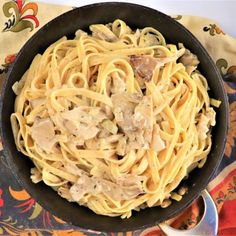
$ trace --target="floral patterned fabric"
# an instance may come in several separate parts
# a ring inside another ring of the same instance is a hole
[[[111,233],[87,232],[77,227],[73,227],[41,207],[18,183],[11,173],[11,171],[5,161],[6,157],[2,151],[3,148],[0,140],[0,230],[0,235],[66,235],[90,235],[135,236],[139,235],[144,236],[164,235],[157,226],[140,231],[121,233]],[[71,7],[66,7],[19,0],[0,0],[0,88],[8,68],[14,60],[16,54],[27,40],[40,28],[46,23],[55,17],[73,8]],[[230,124],[225,153],[223,160],[208,188],[216,204],[219,214],[219,235],[236,235],[236,145],[236,83],[227,79],[224,82],[225,88],[228,94],[230,106]],[[189,16],[179,16],[173,17],[189,29],[201,42],[211,55],[220,71],[223,75],[228,74],[236,74],[236,40],[225,34],[215,22],[204,18]],[[197,199],[185,212],[168,222],[175,228],[186,229],[193,227],[201,219],[201,205]]]

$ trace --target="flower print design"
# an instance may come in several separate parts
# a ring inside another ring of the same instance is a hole
[[[225,35],[225,34],[220,27],[215,24],[209,24],[209,26],[205,26],[203,29],[203,31],[208,32],[210,32],[208,33],[212,36],[215,36],[216,34],[220,35],[219,34]]]
[[[230,75],[233,75],[233,77],[236,77],[236,65],[232,65],[228,68],[228,63],[225,59],[221,58],[216,61],[216,65],[223,76],[225,90],[227,91],[228,95],[235,94],[236,92],[236,88],[235,83],[230,80]],[[226,145],[225,151],[225,155],[230,158],[232,151],[232,150],[235,144],[236,136],[236,101],[233,101],[229,106],[229,113],[230,111],[229,118],[229,127]]]
[[[30,196],[25,190],[21,190],[19,191],[13,190],[11,186],[9,186],[9,192],[12,197],[16,200],[22,202],[18,204],[13,207],[18,208],[20,209],[20,213],[24,213],[29,211],[30,210],[34,208],[35,210],[34,205],[36,204],[35,200],[31,197]],[[28,217],[30,218],[33,216]]]
[[[4,61],[4,62],[5,63],[0,66],[4,69],[0,69],[0,74],[5,73],[7,73],[11,64],[13,63],[16,57],[16,54],[10,54],[8,55],[7,55]],[[0,146],[0,150],[2,150],[1,142],[2,143],[1,141]]]
[[[18,220],[10,216],[2,220],[0,220],[0,235],[2,235],[7,236],[5,235],[12,236],[35,236],[50,235],[54,235],[53,232],[53,231],[45,229],[39,229],[31,228],[33,229],[26,227],[24,230],[24,226],[21,224],[20,224]]]
[[[81,232],[77,231],[76,231],[72,229],[68,230],[57,230],[53,231],[53,235],[58,236],[85,236],[88,235]],[[93,235],[92,233],[91,235]]]
[[[23,214],[29,212],[33,209],[33,211],[28,219],[31,220],[37,219],[42,219],[44,228],[29,228],[26,226],[22,225],[20,220],[11,216],[3,217],[0,213],[0,235],[18,236],[19,235],[39,236],[44,235],[61,235],[61,236],[65,235],[86,236],[82,232],[76,231],[76,234],[70,234],[74,229],[67,230],[63,230],[59,231],[51,230],[55,227],[54,223],[56,222],[61,224],[65,224],[65,222],[55,216],[51,215],[48,211],[42,209],[42,207],[38,204],[35,201],[25,190],[20,190],[16,191],[9,185],[9,190],[10,196],[12,196],[14,200],[20,201],[20,203],[14,206],[12,206],[20,210],[19,214]],[[4,203],[1,197],[4,191],[0,188],[0,210]],[[41,215],[41,218],[37,217]],[[55,222],[52,221],[53,218]]]
[[[233,176],[232,183],[229,183],[228,188],[229,189],[227,189],[229,193],[236,193],[236,176]]]
[[[236,140],[236,101],[235,101],[231,103],[229,107],[230,113],[230,120],[228,134],[226,143],[225,154],[228,157],[230,157],[232,152],[232,150],[235,144]]]
[[[224,84],[225,90],[226,90],[228,94],[232,94],[236,93],[235,85],[236,84],[231,81],[231,75],[233,75],[233,77],[236,77],[236,65],[231,65],[233,66],[228,67],[228,62],[223,58],[221,58],[216,61],[216,65],[223,77],[225,83]]]
[[[219,58],[216,62],[216,65],[222,75],[226,74],[227,72],[227,70],[226,70],[228,66],[228,64],[227,60],[223,58]]]
[[[39,217],[40,216],[42,216],[42,221],[44,228],[53,227],[52,220],[60,224],[64,224],[67,222],[65,222],[42,208],[25,190],[18,190],[20,191],[14,190],[10,185],[9,188],[9,192],[12,197],[16,200],[20,202],[21,203],[16,204],[14,207],[19,209],[19,213],[21,214],[28,213],[26,212],[31,213],[29,217],[28,218],[29,220],[33,220]]]
[[[219,191],[218,195],[216,199],[216,203],[219,204],[225,201],[227,196],[226,195],[223,191]]]
[[[176,20],[181,20],[183,16],[181,15],[177,15],[173,17],[172,18]]]
[[[8,236],[16,235],[20,235],[23,231],[23,225],[18,224],[18,223],[17,219],[14,219],[10,216],[2,220],[1,218],[0,223],[0,235],[10,235]]]
[[[188,227],[192,225],[195,226],[196,225],[198,220],[198,216],[193,213],[192,213],[188,219],[187,222],[188,228],[190,228]]]
[[[165,235],[160,229],[158,226],[153,226],[155,227],[148,228],[141,232],[140,236],[161,236]]]
[[[3,146],[2,141],[0,136],[0,151],[4,150],[3,149]],[[0,72],[0,74],[1,74],[1,73]]]
[[[8,31],[15,32],[19,32],[25,29],[29,28],[30,30],[31,31],[39,26],[39,22],[37,18],[38,9],[38,5],[35,3],[30,2],[28,3],[24,3],[27,1],[20,0],[16,0],[14,1],[13,0],[6,2],[3,6],[3,11],[4,15],[9,19],[5,22],[5,25],[2,31],[4,32]]]
[[[13,63],[15,59],[16,55],[17,54],[9,54],[11,55],[7,55],[7,57],[5,59],[5,65],[9,65]]]
[[[230,65],[232,66],[228,67],[229,66],[227,60],[223,58],[221,58],[216,61],[216,66],[217,66],[219,70],[222,75],[235,75],[236,77],[236,65]],[[228,80],[227,81],[227,76],[225,77],[224,78],[225,82],[232,82]]]
[[[1,208],[4,206],[4,201],[2,197],[3,191],[1,187],[0,189],[0,216],[2,216],[2,212]]]

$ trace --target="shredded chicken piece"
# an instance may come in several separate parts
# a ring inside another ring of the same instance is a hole
[[[165,141],[161,139],[160,134],[160,126],[157,124],[156,123],[153,127],[153,132],[151,147],[154,151],[159,152],[166,148],[166,146]]]
[[[109,28],[102,24],[94,24],[89,27],[92,33],[92,36],[97,38],[103,40],[110,42],[113,42],[118,40],[117,36],[112,32]]]
[[[110,136],[110,132],[108,130],[104,129],[100,130],[100,132],[98,134],[98,138],[108,138]]]
[[[198,131],[200,139],[205,139],[207,137],[207,133],[209,130],[210,126],[215,126],[216,122],[216,113],[212,107],[210,107],[206,109],[206,113],[205,115],[203,114],[200,115],[199,120],[197,126]]]
[[[132,119],[132,123],[134,127],[132,132],[126,132],[127,135],[129,139],[128,146],[129,148],[126,150],[138,149],[142,148],[143,149],[148,149],[149,147],[149,143],[151,142],[152,134],[153,122],[152,105],[153,107],[152,101],[152,97],[150,96],[144,96],[138,105],[135,107],[133,116],[128,119]]]
[[[109,106],[105,104],[101,104],[101,111],[104,112],[108,119],[112,120],[114,117],[112,110],[113,109]]]
[[[80,106],[82,107],[77,107],[72,110],[63,112],[62,111],[61,115],[64,119],[73,120],[71,121],[79,122],[87,124],[95,124],[95,125],[99,124],[102,120],[106,119],[106,115],[105,114],[101,109],[100,107],[94,107]]]
[[[206,138],[207,138],[207,133],[209,130],[209,126],[208,124],[210,120],[208,117],[203,114],[201,114],[197,125],[198,133],[200,139],[202,140]]]
[[[65,120],[63,120],[63,125],[65,126],[69,133],[76,135],[79,139],[83,140],[87,140],[95,137],[98,133],[100,131],[97,125],[105,119],[107,118],[105,114],[101,109],[102,108],[94,107],[77,107],[72,110],[64,112],[61,113],[61,117]]]
[[[127,94],[129,93],[124,93],[125,97],[127,100],[127,101],[135,103],[139,103],[142,99],[143,96],[141,94],[135,93]]]
[[[89,149],[96,150],[100,149],[100,145],[99,138],[98,140],[95,136],[95,138],[89,139],[85,141],[86,148]]]
[[[128,138],[129,138],[127,148],[127,152],[131,150],[138,149],[147,149],[145,150],[149,149],[149,144],[147,140],[145,138],[142,130],[137,130],[139,131],[132,132],[127,134]]]
[[[142,36],[146,39],[144,40],[142,40],[142,44],[139,44],[139,46],[143,47],[147,47],[155,45],[159,45],[160,43],[156,35],[149,33],[147,34],[144,36]]]
[[[76,31],[75,34],[75,39],[78,39],[82,37],[80,36],[86,35],[88,34],[84,31],[80,29]]]
[[[152,112],[153,109],[152,96],[144,96],[143,98],[137,106],[136,106],[134,110],[134,114],[133,121],[135,126],[140,128],[144,130],[145,128],[148,132],[152,131],[152,125],[153,121]],[[150,136],[149,139],[151,138]]]
[[[118,142],[116,149],[116,154],[121,155],[119,156],[124,156],[126,152],[127,144],[127,138],[125,137],[121,137]]]
[[[19,95],[21,91],[24,86],[25,82],[25,79],[21,79],[20,81],[17,81],[13,84],[12,89],[15,94],[15,95]]]
[[[71,163],[66,163],[64,166],[65,170],[66,170],[70,173],[76,175],[74,176],[78,176],[87,175],[87,172],[76,166],[78,165]]]
[[[117,77],[118,78],[113,78],[112,83],[111,92],[114,94],[124,92],[126,91],[126,85],[125,83],[121,78]]]
[[[40,182],[41,180],[42,182],[42,175],[40,171],[35,167],[33,168],[31,168],[31,176],[30,177],[33,183],[35,183],[35,184]]]
[[[154,69],[158,67],[159,68],[163,66],[167,63],[173,61],[177,59],[177,55],[170,57],[159,58],[155,58],[150,56],[140,55],[134,55],[130,56],[130,63],[136,73],[146,82],[150,82],[152,78]]]
[[[69,187],[66,187],[63,186],[59,187],[57,191],[58,191],[58,193],[61,197],[66,199],[70,202],[74,201],[73,200],[72,196],[70,192]]]
[[[147,178],[143,176],[139,176],[132,174],[126,174],[122,176],[119,176],[116,180],[117,184],[118,184],[125,187],[131,187],[131,189],[134,185],[138,186],[141,190],[142,186],[142,182]]]
[[[64,123],[64,125],[70,133],[75,135],[81,140],[87,140],[93,138],[98,134],[99,130],[96,126],[91,126],[91,127],[85,124],[79,124],[81,123],[76,124],[75,122],[69,120],[65,120]]]
[[[48,118],[43,119],[40,118],[36,119],[32,127],[31,128],[31,133],[32,137],[37,145],[43,150],[48,153],[50,153],[51,152],[54,145],[56,144],[57,140],[55,134],[53,122]]]
[[[140,56],[132,55],[130,58],[130,63],[134,70],[144,81],[148,82],[151,80],[153,73],[154,70],[157,64],[157,62],[153,57],[147,56]]]
[[[114,124],[111,120],[107,119],[105,120],[101,123],[101,126],[108,131],[113,134],[117,134],[118,130],[118,128],[115,123]]]
[[[186,71],[189,75],[196,69],[198,64],[200,63],[196,55],[192,53],[187,49],[185,49],[185,53],[179,58],[179,62],[180,62],[186,67]]]
[[[30,100],[30,105],[31,103],[32,108],[35,108],[44,104],[46,104],[46,98],[36,98],[38,99],[34,99]]]
[[[103,178],[94,177],[90,177],[86,175],[81,175],[78,180],[70,189],[70,193],[74,201],[78,201],[87,193],[94,195],[102,193],[104,193],[108,195],[112,198],[118,200],[128,200],[133,198],[144,192],[143,191],[142,184],[143,178],[138,176],[132,176],[134,177],[129,176],[117,179],[115,183],[110,181]]]
[[[121,137],[122,139],[122,134],[114,134],[116,135],[112,135],[105,137],[107,138],[98,138],[96,137],[85,141],[85,146],[87,149],[96,150],[105,150],[110,149],[112,145],[113,145],[115,149],[116,145],[115,143],[118,143],[120,139]]]
[[[109,143],[111,143],[118,142],[120,139],[121,138],[124,136],[121,134],[114,134],[116,135],[111,135],[105,140]]]
[[[126,146],[126,141],[122,140],[119,142],[117,152],[120,155],[134,149],[148,149],[151,141],[152,135],[153,119],[152,108],[153,104],[151,96],[146,96],[142,97],[136,94],[119,93],[111,96],[114,108],[113,112],[115,116],[115,119],[119,127],[124,133],[128,139]]]
[[[131,118],[134,112],[135,107],[141,100],[141,98],[137,96],[137,98],[126,93],[119,93],[111,96],[114,108],[113,112],[115,116],[115,119],[120,128],[124,131],[124,132],[132,130],[136,130],[136,129],[133,124]]]
[[[212,107],[210,107],[206,109],[206,115],[209,120],[211,126],[215,126],[216,122],[216,113]]]

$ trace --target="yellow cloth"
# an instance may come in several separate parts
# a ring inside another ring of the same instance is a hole
[[[23,1],[23,6],[20,14],[18,26],[18,32],[13,32],[17,24],[13,24],[5,33],[4,31],[0,33],[0,65],[5,64],[5,60],[8,55],[17,53],[27,40],[38,30],[48,22],[57,16],[73,8],[68,6],[63,6],[41,3],[34,3],[30,1]],[[188,16],[179,16],[181,15],[174,17],[177,20],[192,32],[200,41],[205,47],[216,62],[219,59],[224,58],[228,62],[228,66],[235,64],[236,46],[236,40],[233,38],[225,34],[213,20],[200,17]],[[7,6],[13,14],[13,16],[17,10],[19,12],[18,2],[22,2],[21,0],[15,1],[17,2],[7,0],[1,0],[0,5],[0,10],[3,9],[3,5]],[[14,18],[11,16],[7,17],[2,10],[0,20],[0,26],[4,27]],[[26,21],[32,23],[34,29],[27,28],[23,29],[23,25],[27,25]],[[39,26],[36,26],[35,20],[25,17],[34,15],[39,21]],[[13,5],[17,6],[15,9]],[[24,24],[21,23],[25,20]]]
[[[29,1],[15,0],[1,0],[0,3],[0,65],[0,88],[6,72],[8,68],[14,59],[16,54],[27,40],[38,30],[49,21],[55,17],[67,11],[72,9],[72,7],[51,5],[42,3],[35,3],[30,0]],[[190,30],[200,41],[209,52],[222,74],[231,73],[236,74],[236,39],[233,38],[225,34],[215,22],[209,19],[192,16],[179,16],[181,15],[173,17]],[[230,128],[225,153],[225,157],[229,158],[236,154],[233,150],[234,142],[236,135],[236,122],[235,118],[236,110],[236,93],[235,86],[232,86],[225,84],[227,91],[230,96],[235,96],[231,100],[230,108],[231,116]],[[235,192],[226,192],[227,185],[225,183],[225,191],[222,186],[216,192],[216,187],[224,179],[234,170],[236,170],[236,162],[233,162],[226,167],[222,168],[224,170],[210,184],[208,188],[216,201],[217,201],[219,191],[221,190],[231,198],[236,199]],[[146,235],[147,232],[154,229],[150,229],[138,232],[138,235]],[[217,205],[218,211],[222,205],[221,203]],[[58,222],[64,222],[57,218]],[[232,180],[228,178],[227,183]],[[65,231],[62,235],[67,235]],[[84,235],[79,233],[75,235]],[[1,148],[1,140],[0,142],[0,150]],[[38,211],[42,211],[41,207]],[[39,205],[35,205],[39,208]]]

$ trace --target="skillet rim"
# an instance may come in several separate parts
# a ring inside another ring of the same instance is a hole
[[[106,6],[115,6],[120,5],[120,7],[126,6],[133,8],[137,7],[144,9],[153,13],[164,19],[169,24],[175,24],[182,28],[189,40],[193,40],[193,43],[197,45],[207,59],[213,69],[219,83],[223,97],[222,105],[225,109],[225,118],[227,122],[224,128],[224,134],[222,140],[222,144],[220,153],[213,171],[209,174],[207,180],[205,180],[198,192],[197,192],[191,196],[190,200],[182,203],[181,207],[173,212],[169,215],[168,219],[175,216],[187,207],[200,194],[201,190],[205,189],[210,180],[214,174],[220,163],[223,157],[223,155],[227,137],[227,132],[229,124],[229,109],[228,98],[224,89],[223,82],[220,74],[215,65],[213,61],[206,50],[192,33],[181,24],[165,14],[159,11],[142,5],[124,2],[102,2],[83,6],[69,11],[64,13],[53,19],[46,24],[41,28],[26,42],[17,55],[13,65],[9,70],[2,89],[1,98],[2,96],[0,107],[1,116],[0,118],[3,125],[4,106],[3,102],[4,98],[7,93],[7,88],[11,75],[14,70],[15,66],[19,62],[27,47],[31,45],[34,40],[38,38],[49,25],[54,24],[58,21],[63,21],[62,19],[65,15],[70,14],[74,11],[83,11],[84,9],[101,7]],[[59,211],[50,207],[50,204],[41,201],[39,196],[38,198],[34,192],[33,195],[29,185],[24,182],[20,176],[16,171],[17,167],[14,163],[9,146],[9,142],[6,138],[5,128],[1,125],[1,133],[3,138],[4,150],[4,154],[11,157],[7,159],[8,165],[12,167],[13,171],[12,172],[20,184],[22,186],[44,207],[52,212],[57,212]],[[130,227],[130,226],[121,228],[117,231],[112,227],[105,227],[105,231],[99,227],[92,227],[96,230],[107,232],[117,232],[142,229],[153,226],[155,224],[161,222],[157,220],[144,225],[140,225],[136,227]],[[79,227],[90,230],[90,227],[84,225]],[[66,219],[68,224],[72,224],[70,220]],[[73,221],[73,225],[80,225],[74,222]]]

